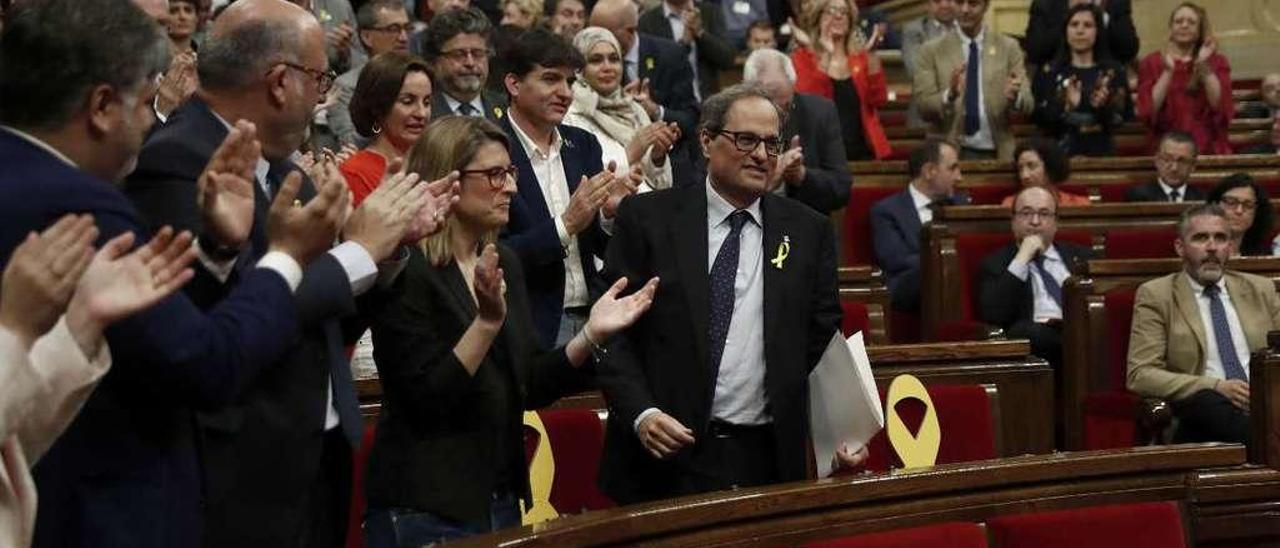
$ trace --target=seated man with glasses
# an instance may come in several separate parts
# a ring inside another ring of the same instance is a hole
[[[370,58],[391,51],[408,52],[409,33],[413,30],[402,0],[370,0],[357,11],[358,39]],[[325,124],[334,137],[330,142],[321,144],[337,150],[344,145],[352,145],[360,148],[367,144],[368,139],[361,137],[354,126],[350,112],[350,103],[361,72],[367,63],[352,63],[351,68],[338,77],[334,84],[338,89],[337,98],[326,111]]]
[[[1203,191],[1187,184],[1195,170],[1198,151],[1194,139],[1188,134],[1180,132],[1168,132],[1162,136],[1155,157],[1155,166],[1158,176],[1157,180],[1129,188],[1126,192],[1125,201],[1188,202],[1197,202],[1206,199]]]
[[[489,20],[480,10],[473,8],[450,10],[435,16],[424,34],[422,43],[423,55],[431,67],[433,84],[436,90],[432,107],[434,117],[457,115],[485,117],[496,123],[503,118],[507,105],[506,98],[485,91],[490,71],[490,63],[493,53],[491,40],[492,26]]]
[[[1055,242],[1057,203],[1053,193],[1044,187],[1026,187],[1014,197],[1011,225],[1014,242],[989,255],[981,263],[979,290],[979,316],[985,322],[1004,329],[1009,338],[1030,338],[1033,354],[1047,360],[1055,369],[1061,362],[1061,348],[1063,309],[1063,284],[1076,263],[1093,258],[1092,250],[1067,242]]]
[[[840,324],[841,310],[837,300],[834,236],[827,218],[801,203],[772,193],[781,149],[781,113],[763,89],[736,85],[710,98],[703,104],[699,141],[709,169],[705,183],[637,195],[622,202],[606,257],[606,279],[638,280],[659,277],[661,285],[647,314],[615,336],[609,359],[597,365],[597,377],[610,408],[600,475],[601,488],[616,502],[626,504],[697,493],[805,479],[807,466],[808,377]],[[837,466],[855,466],[866,457],[865,449],[845,448],[820,459],[834,459]]]

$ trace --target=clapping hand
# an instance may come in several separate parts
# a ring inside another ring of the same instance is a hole
[[[574,235],[582,231],[594,221],[594,217],[610,196],[610,186],[613,182],[616,164],[611,161],[607,168],[589,179],[585,176],[582,177],[577,187],[571,195],[569,203],[561,217],[566,230],[569,234]]]
[[[652,278],[640,289],[627,297],[617,298],[626,287],[629,281],[624,277],[616,281],[591,308],[585,329],[590,340],[602,343],[617,332],[630,326],[650,308],[660,280],[656,277]]]
[[[617,209],[623,199],[636,193],[644,179],[642,168],[638,165],[631,165],[626,174],[619,176],[615,176],[609,195],[601,207],[601,211],[605,218],[611,219],[616,215]]]
[[[51,329],[65,311],[82,276],[93,258],[92,244],[97,237],[98,231],[91,216],[70,214],[63,217],[38,235],[32,231],[14,251],[0,281],[0,326],[16,336],[25,349],[29,349],[36,340]]]
[[[376,262],[389,258],[399,245],[407,239],[414,222],[418,217],[427,200],[428,189],[426,185],[418,185],[418,175],[414,173],[396,173],[384,179],[379,185],[353,212],[343,229],[344,239],[357,243],[366,250]]]
[[[800,145],[799,136],[793,136],[786,151],[781,154],[774,165],[774,169],[771,177],[769,190],[773,191],[780,184],[784,182],[791,185],[797,185],[803,182],[806,173],[803,149]]]
[[[1067,79],[1065,89],[1065,96],[1068,110],[1075,110],[1080,104],[1082,100],[1082,83],[1077,77],[1072,76]]]
[[[443,227],[452,207],[459,199],[460,186],[459,182],[460,174],[456,170],[442,178],[425,185],[426,189],[425,202],[414,219],[403,243],[412,244],[439,231]]]
[[[1090,103],[1094,109],[1101,109],[1111,100],[1112,92],[1110,85],[1111,73],[1107,72],[1100,76],[1096,82],[1090,99]]]
[[[87,355],[94,356],[97,338],[105,328],[120,320],[152,306],[175,292],[195,275],[189,265],[196,257],[191,232],[177,234],[171,227],[164,227],[145,245],[134,248],[135,235],[128,231],[109,241],[96,253],[80,281],[67,312],[67,320],[74,336]]]
[[[683,43],[688,44],[695,42],[701,37],[703,31],[700,12],[696,5],[692,3],[682,11],[680,15],[683,21],[684,29],[684,33],[680,41]]]
[[[954,101],[962,97],[965,92],[966,82],[966,78],[967,62],[962,62],[951,74],[949,82],[950,101]]]
[[[212,243],[222,247],[239,248],[248,237],[252,229],[255,206],[254,184],[256,166],[261,154],[261,147],[256,138],[256,127],[251,123],[240,119],[229,132],[223,142],[215,152],[198,180],[197,199],[206,235],[213,239]]]
[[[318,194],[304,206],[297,202],[296,198],[302,182],[301,173],[293,172],[286,177],[270,207],[267,225],[270,250],[287,253],[302,266],[308,264],[313,258],[331,247],[339,230],[343,225],[350,203],[350,192],[342,182],[316,180]]]
[[[1199,64],[1207,63],[1208,59],[1216,52],[1217,46],[1217,41],[1215,37],[1209,36],[1204,39],[1196,56],[1195,61]]]
[[[473,281],[473,285],[477,303],[477,316],[480,320],[499,327],[504,321],[506,312],[505,293],[506,288],[502,269],[499,265],[499,258],[495,244],[490,243],[484,247],[475,267]]]
[[[1011,106],[1016,100],[1022,88],[1024,77],[1022,73],[1018,71],[1014,71],[1008,77],[1004,91],[1005,97]]]
[[[174,56],[162,78],[157,94],[155,109],[163,116],[168,116],[194,93],[198,84],[196,72],[196,58],[194,52],[185,52]]]
[[[624,86],[623,91],[624,95],[631,98],[639,103],[649,116],[656,121],[657,115],[659,110],[659,106],[652,98],[650,91],[650,83],[648,78],[638,79]]]

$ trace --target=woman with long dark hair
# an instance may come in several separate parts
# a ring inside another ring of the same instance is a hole
[[[1037,101],[1034,117],[1037,124],[1058,141],[1068,156],[1103,156],[1113,153],[1112,128],[1132,116],[1125,68],[1112,59],[1103,42],[1097,38],[1104,27],[1104,12],[1095,5],[1086,3],[1074,6],[1068,12],[1065,26],[1062,31],[1065,37],[1056,57],[1038,73],[1033,83],[1033,94]]]

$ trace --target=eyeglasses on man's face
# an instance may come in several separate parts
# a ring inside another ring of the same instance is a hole
[[[459,172],[460,176],[464,178],[470,176],[483,176],[492,190],[500,190],[504,188],[509,180],[516,177],[518,170],[516,165],[512,164],[505,166],[500,166],[487,169],[461,170]]]
[[[398,35],[402,33],[410,33],[412,30],[412,23],[394,23],[376,27],[371,27],[365,30],[381,32]]]
[[[495,54],[491,49],[483,48],[460,48],[441,52],[440,56],[448,59],[456,63],[463,63],[469,58],[473,59],[477,61],[483,60],[487,60]]]
[[[780,155],[785,144],[782,140],[777,137],[762,137],[753,133],[747,132],[738,132],[725,130],[715,131],[715,136],[727,136],[739,152],[748,153],[752,153],[763,142],[765,151],[769,156],[776,156]]]
[[[319,70],[302,65],[286,61],[282,61],[280,64],[292,69],[300,71],[312,77],[316,82],[319,89],[319,93],[323,94],[328,92],[337,76],[335,72],[331,70]]]

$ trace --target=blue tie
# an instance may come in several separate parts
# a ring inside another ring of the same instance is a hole
[[[751,216],[745,210],[738,210],[731,214],[728,219],[731,225],[730,231],[717,253],[710,272],[709,349],[709,365],[718,370],[733,312],[735,297],[735,282],[738,265],[741,229]]]
[[[1045,258],[1042,253],[1033,260],[1036,267],[1047,292],[1061,310],[1063,306],[1063,298],[1061,285],[1048,271],[1045,266]]]
[[[1205,296],[1209,298],[1211,319],[1213,325],[1214,337],[1226,380],[1237,379],[1248,382],[1247,376],[1238,358],[1228,322],[1224,306],[1219,295],[1221,289],[1215,284],[1205,285],[1204,292]]]
[[[966,70],[966,79],[964,95],[965,116],[964,123],[964,131],[966,135],[975,135],[980,129],[980,119],[979,96],[980,86],[979,77],[980,63],[979,50],[976,41],[971,41],[969,45],[968,58]]]

